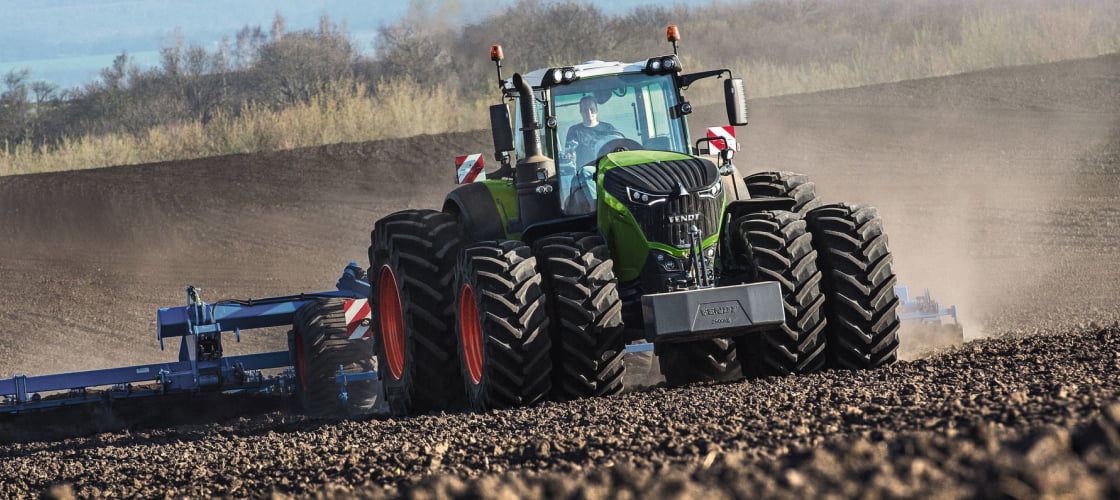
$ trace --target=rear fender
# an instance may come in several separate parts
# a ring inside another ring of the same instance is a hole
[[[463,185],[453,190],[447,196],[441,211],[457,215],[470,241],[478,241],[503,239],[507,237],[504,226],[505,216],[499,208],[495,199],[487,185],[491,181],[483,181]],[[512,207],[516,211],[516,202]]]

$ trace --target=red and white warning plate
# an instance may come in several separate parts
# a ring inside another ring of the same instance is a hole
[[[456,183],[465,184],[486,179],[483,156],[480,154],[472,154],[470,155],[456,157],[455,161],[457,172]]]
[[[739,151],[739,145],[735,137],[735,127],[731,126],[721,126],[719,127],[711,127],[707,129],[707,137],[712,139],[710,142],[710,153],[715,155],[718,151],[729,148],[735,151]]]
[[[352,340],[361,339],[367,339],[372,337],[371,322],[372,319],[370,307],[367,299],[353,299],[344,302],[344,311],[348,338]]]

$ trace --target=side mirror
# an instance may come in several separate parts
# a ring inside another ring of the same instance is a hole
[[[495,155],[500,158],[504,153],[515,149],[511,119],[508,106],[505,104],[490,105],[490,115],[492,134],[495,150]]]
[[[748,108],[746,94],[742,79],[736,78],[732,78],[724,81],[725,98],[728,118],[730,124],[734,126],[744,126],[748,124]]]

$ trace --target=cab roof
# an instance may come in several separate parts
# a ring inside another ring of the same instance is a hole
[[[572,66],[579,78],[584,78],[625,73],[637,73],[642,72],[646,65],[646,61],[626,63],[617,61],[611,62],[595,60]],[[555,67],[537,69],[523,75],[522,78],[534,88],[539,88],[546,73]],[[512,84],[512,78],[504,80],[504,88],[511,90],[516,90]]]

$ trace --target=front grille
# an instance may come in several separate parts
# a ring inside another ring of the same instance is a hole
[[[603,183],[606,191],[622,202],[631,212],[649,240],[677,247],[688,246],[689,232],[693,225],[700,229],[702,238],[716,233],[723,205],[722,195],[715,198],[701,198],[698,192],[706,190],[719,179],[718,171],[712,162],[702,159],[689,159],[650,163],[614,168],[605,174]],[[626,187],[632,187],[653,195],[669,195],[668,201],[650,206],[630,202]],[[696,220],[671,221],[673,216],[689,217],[697,215]],[[682,187],[688,194],[680,197],[679,192]]]
[[[700,229],[702,238],[715,233],[718,226],[722,203],[722,198],[701,198],[694,193],[686,196],[670,198],[668,202],[649,206],[627,202],[625,204],[645,232],[647,240],[663,243],[676,247],[688,246],[689,241],[689,231],[694,225]],[[694,221],[670,222],[670,216],[686,216],[699,213],[698,219]]]

